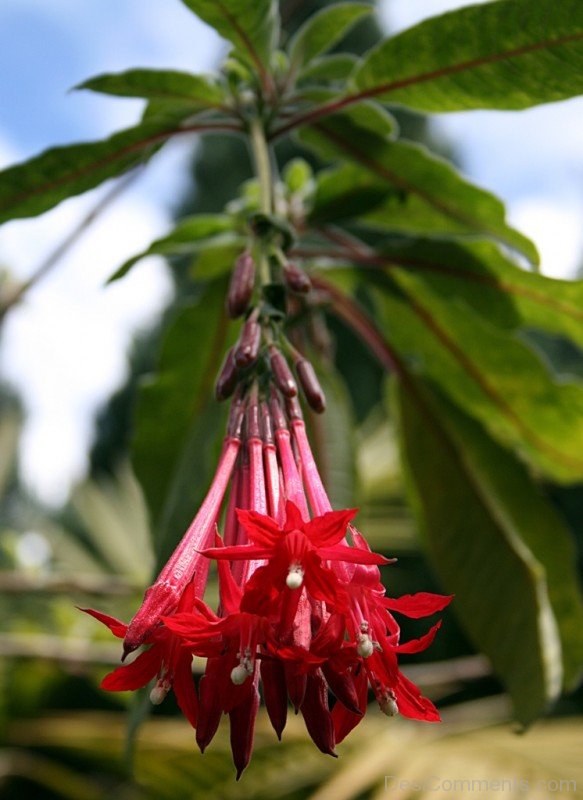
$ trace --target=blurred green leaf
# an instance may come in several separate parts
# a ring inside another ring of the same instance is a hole
[[[518,451],[522,457],[557,481],[568,482],[580,480],[583,474],[583,385],[571,382],[556,383],[549,371],[532,350],[511,332],[501,330],[477,315],[458,299],[444,298],[432,292],[420,278],[408,272],[394,270],[391,275],[405,295],[401,297],[386,284],[383,291],[376,294],[383,332],[389,342],[412,371],[433,381],[454,402],[484,425],[492,436],[503,444]]]
[[[301,67],[312,61],[317,57],[333,48],[361,18],[372,13],[374,7],[361,3],[343,2],[330,5],[311,15],[292,38],[289,47],[290,61],[293,67]]]
[[[487,242],[465,242],[441,240],[418,239],[384,244],[379,249],[381,257],[386,259],[388,266],[397,265],[411,271],[443,298],[461,300],[482,316],[501,327],[533,327],[568,338],[583,348],[583,281],[555,279],[521,269],[496,246]]]
[[[178,130],[161,119],[148,121],[117,133],[106,140],[53,148],[25,162],[9,168],[0,173],[0,223],[15,218],[36,216],[58,204],[64,199],[84,192],[97,186],[107,179],[115,177],[146,161]]]
[[[505,507],[506,495],[501,500],[491,491],[485,491],[482,474],[476,474],[475,464],[467,455],[468,443],[474,456],[485,440],[464,441],[461,448],[443,420],[445,406],[437,409],[433,399],[411,375],[401,381],[397,395],[404,462],[407,468],[411,498],[428,546],[435,568],[447,591],[455,593],[455,609],[475,645],[488,656],[511,695],[517,717],[524,725],[532,722],[560,692],[562,682],[561,647],[545,581],[544,567],[521,537],[522,525]],[[523,475],[514,471],[512,462],[492,445],[495,453],[522,490],[521,501],[543,503],[536,493],[529,491]],[[560,536],[561,530],[548,529],[543,518],[539,530],[541,550],[548,556],[553,536]],[[459,435],[480,437],[479,428],[472,423],[459,431]],[[572,562],[555,554],[557,566],[566,565],[572,576]]]
[[[344,84],[350,75],[354,70],[359,60],[357,56],[346,53],[339,53],[318,58],[312,61],[308,64],[299,72],[297,80],[298,85],[308,84],[329,83],[338,82]]]
[[[269,68],[271,54],[276,45],[279,34],[279,20],[278,3],[272,0],[183,0],[184,4],[189,8],[201,19],[216,30],[219,34],[232,43],[240,54],[245,56],[258,70],[261,75],[265,75]]]
[[[124,97],[134,97],[167,102],[171,104],[184,104],[192,109],[192,113],[209,108],[219,108],[225,102],[225,93],[221,86],[210,76],[198,75],[172,70],[138,69],[131,69],[121,73],[112,73],[96,76],[78,85],[75,89],[86,90]]]
[[[504,205],[497,197],[464,179],[449,162],[433,154],[424,146],[403,140],[393,141],[373,130],[363,121],[360,126],[365,130],[355,130],[354,122],[344,112],[330,117],[302,130],[298,135],[300,139],[326,159],[347,159],[362,166],[374,176],[373,186],[387,183],[399,193],[383,212],[376,212],[373,218],[376,224],[392,230],[394,213],[402,226],[407,229],[409,212],[413,221],[412,229],[421,232],[426,224],[434,231],[481,234],[494,238],[524,254],[531,262],[538,263],[538,254],[532,242],[506,223]]]
[[[153,524],[156,554],[161,562],[167,557],[191,520],[207,490],[216,466],[218,451],[224,431],[224,409],[213,399],[213,384],[224,353],[233,333],[228,325],[224,308],[225,280],[219,280],[207,286],[195,303],[181,311],[169,328],[165,338],[158,371],[152,380],[142,386],[137,405],[135,431],[132,446],[132,459],[136,474],[142,485]]]
[[[536,0],[505,0],[466,7],[425,21],[375,47],[364,60],[353,78],[359,93],[424,111],[437,112],[482,108],[521,109],[578,95],[583,91],[583,7],[579,0]]]

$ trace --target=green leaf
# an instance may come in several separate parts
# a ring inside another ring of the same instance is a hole
[[[394,195],[382,211],[376,210],[370,221],[391,230],[395,218],[395,230],[407,230],[407,220],[412,219],[412,230],[423,230],[425,225],[436,231],[488,235],[523,253],[532,262],[538,265],[538,254],[532,242],[506,223],[504,205],[497,197],[464,179],[449,162],[429,152],[424,146],[403,140],[391,141],[361,122],[362,130],[358,130],[346,111],[303,129],[297,136],[324,158],[339,160],[347,158],[363,167],[373,175],[378,184],[387,183],[401,194]],[[357,106],[350,113],[355,113]]]
[[[384,333],[391,346],[414,372],[432,381],[457,405],[480,422],[497,441],[517,451],[524,459],[556,481],[573,482],[583,478],[583,385],[565,381],[558,384],[533,351],[511,332],[501,330],[478,316],[459,300],[437,296],[419,278],[401,270],[393,270],[391,276],[406,297],[400,297],[386,284],[383,291],[376,294]]]
[[[514,528],[515,519],[501,512],[497,498],[485,490],[471,463],[467,463],[466,452],[451,435],[431,397],[416,380],[408,377],[400,384],[398,396],[402,452],[407,469],[411,498],[435,568],[448,592],[455,593],[454,608],[477,648],[486,654],[511,695],[517,717],[524,725],[532,722],[559,693],[561,685],[560,645],[555,620],[546,590],[543,567]],[[552,531],[544,530],[544,536],[552,536]]]
[[[330,83],[340,83],[345,84],[349,77],[354,71],[359,61],[358,57],[352,54],[346,53],[338,53],[316,59],[307,64],[298,74],[296,83],[300,86],[307,84]]]
[[[160,563],[168,556],[197,510],[209,486],[216,467],[221,440],[224,433],[225,411],[213,398],[213,384],[225,351],[233,336],[224,311],[225,280],[210,284],[194,304],[182,310],[166,334],[158,372],[150,382],[143,385],[138,400],[132,454],[134,469],[143,489],[153,524],[155,547]]]
[[[358,94],[428,112],[445,112],[482,108],[523,109],[538,104],[565,99],[583,93],[583,6],[579,0],[505,0],[466,7],[428,20],[380,44],[369,53],[353,77]]]
[[[268,73],[271,55],[277,43],[279,35],[279,16],[277,0],[204,0],[183,0],[184,4],[190,8],[198,17],[211,26],[222,36],[233,44],[239,53],[247,57],[263,77]]]
[[[320,364],[314,354],[308,353],[310,360],[317,370],[318,379],[326,397],[326,412],[321,415],[310,413],[308,417],[310,438],[313,443],[320,473],[333,508],[346,508],[354,504],[354,495],[356,479],[356,460],[354,430],[354,419],[347,387],[338,372],[328,365]]]
[[[219,108],[225,101],[225,93],[221,86],[210,76],[194,75],[173,70],[131,69],[125,72],[114,74],[105,74],[89,79],[74,88],[80,90],[84,89],[121,97],[134,97],[188,105],[194,109]]]
[[[488,242],[466,242],[439,240],[418,239],[405,242],[393,242],[382,245],[379,251],[381,257],[386,259],[388,270],[393,265],[401,266],[416,275],[435,292],[445,299],[458,299],[470,306],[477,313],[502,328],[533,327],[555,335],[564,336],[583,349],[583,280],[568,281],[551,278],[521,269],[495,245]]]
[[[107,179],[115,177],[146,161],[173,135],[180,132],[180,128],[170,126],[163,120],[152,120],[114,134],[108,140],[59,147],[48,150],[26,162],[9,168],[0,173],[0,223],[11,219],[35,216],[48,210],[66,198],[82,193],[97,186]]]
[[[373,174],[355,165],[348,163],[341,166],[322,170],[317,175],[315,192],[312,206],[307,217],[311,225],[316,226],[331,223],[336,223],[351,219],[357,219],[377,208],[385,202],[389,196],[403,197],[403,193],[376,178]]]
[[[332,49],[349,31],[360,19],[372,13],[373,7],[362,3],[344,2],[328,6],[309,16],[307,20],[299,29],[291,40],[289,47],[290,61],[293,67],[298,68],[309,63],[318,56]]]
[[[169,257],[174,256],[192,255],[211,240],[215,242],[222,234],[233,232],[233,223],[230,217],[224,214],[201,214],[182,219],[170,233],[156,240],[145,250],[129,259],[108,279],[108,284],[125,276],[137,262],[146,257],[156,255]]]

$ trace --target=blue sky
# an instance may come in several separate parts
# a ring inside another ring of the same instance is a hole
[[[181,193],[191,142],[181,142],[159,155],[146,176],[110,209],[46,281],[38,286],[8,320],[0,344],[0,370],[21,392],[27,413],[21,453],[22,474],[30,486],[46,501],[57,503],[65,498],[71,482],[83,476],[95,410],[126,376],[125,354],[134,332],[154,318],[168,298],[169,286],[163,265],[152,259],[118,285],[103,289],[103,279],[125,258],[143,247],[169,225],[171,208]],[[221,52],[222,42],[177,0],[1,0],[0,13],[0,166],[21,160],[51,145],[100,137],[137,120],[140,102],[107,98],[85,92],[68,92],[71,86],[96,73],[124,70],[131,66],[173,67],[203,72],[211,70]],[[474,112],[440,116],[435,123],[457,144],[468,176],[501,195],[508,204],[510,219],[536,240],[543,257],[543,268],[551,275],[566,275],[575,268],[583,250],[583,99],[516,113]],[[37,220],[13,222],[0,229],[0,263],[21,279],[29,274],[97,198],[99,191],[66,202]],[[466,4],[455,0],[385,0],[380,7],[381,19],[395,31],[431,15]]]

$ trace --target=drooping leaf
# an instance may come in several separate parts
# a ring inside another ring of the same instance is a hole
[[[476,646],[486,654],[511,695],[517,717],[524,725],[533,721],[559,693],[562,679],[559,638],[544,579],[544,569],[531,550],[520,538],[506,517],[502,516],[491,495],[484,492],[481,479],[466,462],[465,452],[451,436],[427,393],[418,381],[409,377],[400,383],[398,394],[402,452],[407,469],[411,498],[435,567],[447,591],[455,593],[455,609]]]
[[[344,2],[328,6],[311,15],[292,38],[289,47],[290,61],[293,67],[298,68],[308,64],[317,57],[333,48],[335,44],[341,40],[358,21],[373,12],[373,7],[362,3]]]
[[[221,280],[209,285],[194,304],[182,310],[167,332],[158,370],[152,381],[143,385],[138,399],[132,454],[134,469],[143,489],[153,524],[155,548],[160,561],[167,557],[195,513],[210,484],[217,460],[218,449],[224,430],[224,408],[213,400],[213,384],[224,353],[232,335],[224,310],[225,281]]]
[[[382,211],[377,209],[372,219],[376,225],[382,225],[384,216],[388,231],[395,216],[395,230],[406,226],[408,218],[412,220],[412,229],[421,231],[426,223],[434,231],[478,234],[490,236],[521,252],[533,263],[538,263],[538,254],[532,242],[506,223],[504,206],[498,198],[464,179],[449,162],[429,152],[424,146],[403,140],[393,141],[372,130],[364,120],[357,126],[353,116],[359,106],[303,129],[298,137],[325,158],[337,160],[347,158],[364,168],[374,176],[374,183],[387,183],[398,192]]]
[[[230,217],[224,214],[202,214],[182,219],[170,233],[156,240],[145,250],[124,262],[109,279],[108,284],[122,278],[140,260],[150,255],[175,256],[192,255],[206,243],[210,241],[215,242],[221,235],[233,232],[233,223]]]
[[[425,21],[380,44],[369,53],[354,76],[356,94],[431,112],[455,111],[482,108],[521,109],[574,96],[583,92],[583,7],[579,0],[536,0],[505,0],[466,7]]]
[[[198,109],[217,108],[224,102],[225,94],[221,86],[210,76],[198,75],[172,70],[140,69],[131,69],[121,73],[113,73],[100,75],[87,80],[75,87],[78,91],[84,89],[106,94],[123,97],[132,97],[186,104]]]
[[[380,247],[380,259],[386,259],[387,269],[399,266],[416,275],[434,291],[444,298],[461,300],[486,319],[503,328],[533,327],[555,335],[562,335],[583,349],[583,280],[560,280],[524,270],[518,266],[495,245],[485,242],[414,239],[404,242],[388,242]]]
[[[500,447],[473,421],[441,396],[435,396],[436,412],[458,451],[468,474],[474,477],[484,503],[490,508],[492,516],[505,528],[508,537],[517,547],[526,546],[542,566],[549,599],[556,618],[560,637],[565,688],[574,689],[583,673],[583,598],[577,571],[577,555],[574,538],[555,509],[521,464],[507,451]]]
[[[35,216],[48,210],[66,198],[82,193],[97,186],[107,179],[115,177],[146,161],[172,136],[183,130],[177,126],[169,126],[167,119],[145,121],[134,127],[121,131],[102,141],[70,145],[50,149],[28,161],[9,168],[0,173],[0,223],[10,219]],[[199,128],[194,124],[187,129],[194,132]]]
[[[261,75],[266,75],[269,69],[270,57],[279,37],[279,16],[277,0],[204,0],[183,0],[184,4],[192,10],[198,17],[211,26],[223,37],[232,43],[239,53],[252,63]]]
[[[383,291],[376,294],[383,332],[393,348],[415,373],[432,381],[455,403],[467,413],[481,422],[492,436],[506,446],[514,449],[531,464],[558,482],[572,482],[583,478],[583,385],[566,381],[558,383],[535,353],[514,334],[491,325],[458,300],[445,299],[435,294],[417,276],[402,271],[391,274],[407,297],[400,297],[386,284]]]

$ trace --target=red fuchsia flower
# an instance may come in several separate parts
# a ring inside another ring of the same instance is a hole
[[[156,705],[161,703],[172,688],[180,709],[192,726],[196,728],[198,713],[198,702],[192,674],[192,655],[182,645],[181,639],[172,633],[169,627],[158,626],[144,643],[151,646],[135,658],[132,662],[117,668],[104,677],[100,685],[104,689],[110,691],[123,691],[134,690],[147,686],[152,679],[156,678],[156,682],[150,693],[151,702]],[[123,639],[127,633],[128,626],[115,618],[93,609],[81,609],[107,626],[116,637]],[[186,588],[179,602],[177,614],[192,608],[195,600],[195,586],[191,582]]]
[[[282,528],[270,517],[252,511],[238,510],[236,515],[253,544],[203,550],[204,555],[218,559],[240,560],[265,559],[267,564],[257,569],[246,585],[245,597],[281,592],[285,589],[296,590],[305,585],[306,590],[311,597],[334,605],[337,600],[338,578],[322,563],[338,560],[363,564],[385,564],[390,562],[383,556],[367,551],[337,545],[344,538],[347,526],[357,510],[331,511],[304,523],[298,507],[289,500],[286,504],[286,519]]]
[[[113,671],[103,679],[102,687],[114,691],[138,688],[155,679],[150,698],[159,703],[172,687],[180,707],[196,730],[196,741],[203,752],[216,734],[223,713],[229,715],[231,745],[238,778],[250,760],[261,680],[266,709],[279,738],[285,727],[289,702],[304,719],[308,732],[320,751],[335,756],[334,748],[364,716],[370,686],[384,714],[438,721],[438,711],[398,669],[399,654],[419,652],[429,646],[439,627],[439,622],[420,638],[403,644],[395,614],[418,618],[443,610],[452,598],[424,593],[387,599],[378,567],[392,562],[371,550],[363,535],[352,525],[355,509],[333,511],[322,482],[308,441],[297,397],[284,402],[273,388],[260,398],[257,384],[246,385],[235,392],[229,426],[217,472],[204,503],[168,563],[164,567],[129,626],[97,611],[87,610],[124,641],[125,654],[143,643],[150,646],[132,662]],[[219,575],[220,604],[215,613],[203,600],[210,560],[215,559]],[[198,704],[191,668],[193,655],[208,659],[205,672],[198,682]],[[216,530],[224,508],[225,545]],[[337,699],[330,710],[330,692]]]

